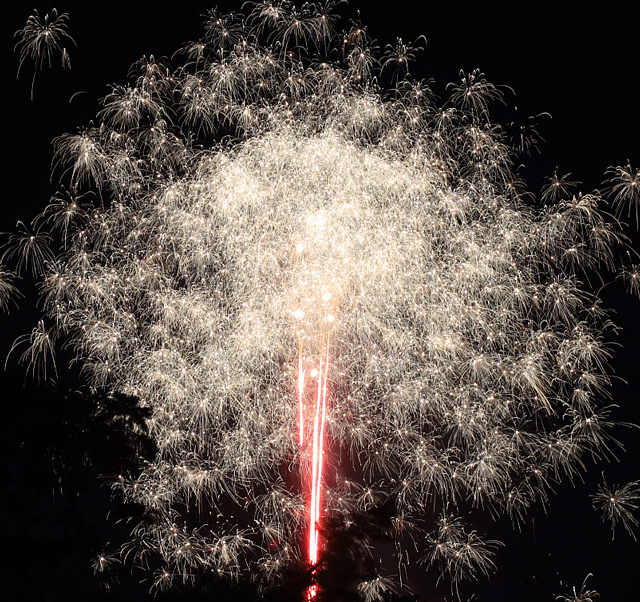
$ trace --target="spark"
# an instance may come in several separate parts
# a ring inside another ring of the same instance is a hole
[[[18,288],[14,285],[15,276],[13,272],[3,269],[5,267],[0,263],[0,310],[8,312],[10,304],[16,302],[16,298],[20,298],[21,294]]]
[[[572,589],[572,592],[567,595],[561,595],[555,597],[558,602],[595,602],[596,599],[600,597],[598,592],[595,590],[587,590],[587,582],[589,578],[593,576],[590,572],[586,576],[579,590],[577,591],[575,585]]]
[[[601,509],[603,521],[608,519],[612,527],[612,537],[615,537],[615,526],[619,521],[631,536],[636,539],[633,529],[638,526],[638,521],[634,514],[640,504],[640,481],[631,482],[622,486],[616,486],[610,487],[603,479],[603,483],[599,486],[596,494],[592,496],[594,508]]]
[[[19,57],[18,76],[25,61],[29,58],[34,61],[34,71],[31,88],[31,101],[33,97],[36,73],[46,65],[50,68],[53,55],[60,51],[62,68],[70,68],[70,60],[67,48],[62,44],[66,41],[76,44],[67,31],[68,17],[67,13],[58,14],[57,9],[53,8],[51,12],[41,16],[36,9],[28,18],[24,27],[14,33],[19,39],[13,50],[19,50]]]

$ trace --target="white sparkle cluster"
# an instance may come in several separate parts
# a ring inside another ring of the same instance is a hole
[[[41,217],[62,243],[44,278],[43,293],[52,336],[71,341],[92,385],[135,395],[152,411],[148,430],[158,446],[157,458],[136,475],[119,479],[126,496],[149,510],[124,551],[161,556],[158,587],[211,570],[234,577],[247,570],[270,579],[304,555],[306,448],[298,443],[296,377],[300,352],[309,378],[327,340],[330,355],[324,513],[350,515],[391,500],[399,547],[407,524],[417,517],[434,526],[420,536],[421,560],[448,570],[455,580],[491,570],[491,546],[450,514],[471,505],[519,519],[532,504],[546,501],[551,484],[582,469],[582,457],[604,447],[607,409],[601,405],[608,383],[603,328],[608,324],[597,299],[580,280],[581,269],[608,268],[620,237],[596,195],[566,196],[560,180],[551,183],[543,206],[525,202],[511,167],[513,156],[501,129],[489,123],[488,104],[501,95],[478,71],[464,76],[447,101],[437,104],[426,85],[412,80],[405,67],[417,49],[400,42],[378,58],[365,28],[360,23],[337,35],[331,5],[295,7],[287,2],[254,2],[250,16],[209,14],[204,40],[184,47],[185,62],[175,69],[152,59],[141,61],[130,85],[113,87],[94,127],[56,140],[57,161],[67,169],[69,195],[57,196]],[[378,83],[387,77],[395,84],[387,90]]]

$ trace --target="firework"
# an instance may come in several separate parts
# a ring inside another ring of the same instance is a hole
[[[640,482],[635,481],[619,487],[617,486],[609,487],[603,477],[603,484],[599,486],[597,493],[593,497],[593,505],[602,511],[603,519],[608,519],[612,526],[612,537],[615,536],[615,526],[619,521],[631,536],[635,539],[633,528],[638,526],[638,522],[633,513],[637,510],[640,499]]]
[[[593,575],[589,573],[585,578],[579,590],[577,592],[575,585],[572,589],[572,592],[568,595],[560,595],[556,597],[556,600],[560,602],[594,602],[595,598],[599,598],[599,593],[595,590],[587,590],[587,581]]]
[[[35,360],[58,339],[71,343],[91,385],[137,397],[152,413],[147,426],[158,447],[156,459],[135,476],[122,475],[115,487],[150,511],[122,553],[142,560],[151,551],[163,560],[155,584],[163,588],[209,571],[234,578],[247,571],[269,582],[294,562],[322,560],[322,517],[355,514],[386,504],[394,508],[398,557],[405,558],[405,526],[415,518],[431,520],[434,529],[420,534],[421,561],[447,572],[455,582],[490,572],[496,542],[486,541],[451,511],[470,505],[519,521],[533,505],[547,501],[551,483],[575,475],[585,454],[607,450],[609,408],[602,405],[608,386],[606,333],[613,328],[594,293],[580,280],[584,270],[608,271],[624,239],[599,193],[573,196],[568,175],[550,178],[540,206],[527,202],[512,166],[515,156],[501,129],[489,122],[490,105],[503,95],[481,72],[463,73],[444,103],[437,102],[427,84],[411,79],[408,66],[422,45],[397,41],[379,57],[364,25],[336,34],[335,4],[294,6],[288,2],[254,2],[249,15],[208,13],[204,39],[184,46],[177,68],[151,58],[139,62],[129,85],[113,87],[94,126],[55,140],[56,166],[66,187],[29,229],[13,237],[4,255],[44,272],[42,292],[46,318],[31,336],[24,358]],[[638,206],[637,174],[630,166],[611,170],[616,206]],[[361,583],[362,596],[374,599],[393,587],[384,575]],[[59,240],[60,250],[50,256],[50,241]]]
[[[24,27],[14,34],[19,39],[15,46],[15,50],[19,50],[19,57],[18,76],[25,61],[29,59],[34,60],[34,71],[31,88],[31,101],[33,97],[36,73],[46,65],[50,68],[52,64],[52,59],[55,54],[60,53],[62,68],[70,68],[70,60],[67,48],[62,45],[66,42],[76,43],[67,32],[68,13],[59,14],[55,8],[51,12],[41,16],[36,9],[28,18]]]
[[[15,298],[20,296],[20,292],[14,284],[15,277],[13,272],[5,270],[3,266],[0,263],[0,310],[7,311],[11,302],[15,301]]]

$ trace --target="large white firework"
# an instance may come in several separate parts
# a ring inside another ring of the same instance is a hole
[[[289,564],[306,559],[315,392],[325,386],[327,400],[321,516],[350,515],[386,503],[393,508],[399,555],[409,526],[418,517],[433,526],[413,533],[421,560],[449,572],[455,581],[491,571],[494,545],[463,525],[456,513],[471,505],[519,521],[533,504],[546,503],[551,484],[582,470],[584,456],[607,452],[607,330],[613,327],[580,274],[610,269],[623,238],[598,193],[573,196],[562,176],[551,178],[541,205],[526,201],[512,166],[513,156],[502,129],[490,123],[489,107],[502,93],[478,72],[463,74],[446,101],[438,105],[427,84],[411,79],[407,65],[420,47],[399,41],[379,57],[365,27],[358,23],[337,35],[335,3],[302,6],[267,1],[249,3],[250,15],[209,13],[204,38],[182,48],[177,68],[151,58],[140,62],[130,83],[112,88],[94,126],[56,140],[56,156],[68,185],[11,247],[45,271],[42,290],[49,326],[41,322],[28,357],[59,339],[71,342],[91,384],[136,396],[152,411],[148,429],[158,446],[157,457],[136,476],[123,476],[116,485],[150,511],[123,553],[158,554],[164,562],[155,582],[160,587],[210,571],[236,576],[248,571],[271,581]],[[638,204],[638,174],[629,166],[612,170],[612,189],[624,206]],[[375,575],[358,589],[372,600],[391,585]],[[54,261],[45,252],[49,235],[62,241]],[[632,266],[625,272],[633,288],[638,276]]]

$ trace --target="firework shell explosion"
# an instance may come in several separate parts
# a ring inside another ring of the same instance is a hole
[[[136,396],[152,413],[147,426],[158,448],[156,459],[134,476],[123,475],[114,486],[149,511],[122,552],[132,558],[154,553],[163,561],[154,585],[163,588],[208,572],[272,582],[286,567],[301,561],[314,565],[323,552],[322,522],[325,517],[346,517],[390,503],[398,555],[403,559],[407,526],[419,518],[432,527],[411,531],[417,559],[458,581],[492,571],[495,542],[485,541],[456,515],[471,506],[519,521],[533,505],[546,502],[551,483],[578,473],[585,455],[607,450],[607,330],[612,327],[596,296],[580,279],[585,270],[608,272],[624,239],[599,193],[574,196],[563,177],[550,178],[541,204],[528,201],[512,165],[516,152],[501,128],[489,122],[489,105],[503,95],[478,72],[463,74],[443,103],[407,71],[419,47],[399,41],[379,56],[363,24],[338,34],[332,6],[254,2],[248,15],[208,13],[203,40],[184,46],[174,58],[177,68],[151,58],[138,62],[129,84],[112,87],[94,126],[55,140],[56,161],[65,186],[36,221],[36,232],[15,236],[13,249],[26,253],[21,261],[44,265],[42,291],[47,316],[30,337],[29,359],[49,350],[56,338],[71,343],[91,385]],[[612,173],[617,202],[637,202],[637,175],[629,166]],[[386,580],[374,579],[358,587],[365,599],[375,599]],[[56,257],[48,257],[44,242],[60,240]]]

